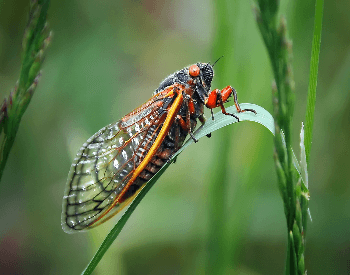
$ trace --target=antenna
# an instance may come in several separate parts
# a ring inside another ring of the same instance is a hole
[[[223,57],[225,56],[222,56],[220,57],[213,63],[212,67],[214,67],[215,64]]]

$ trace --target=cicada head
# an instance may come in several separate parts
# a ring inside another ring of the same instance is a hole
[[[195,91],[199,97],[200,100],[204,103],[209,94],[211,86],[211,83],[214,75],[213,66],[208,63],[196,63],[198,64],[191,65],[188,69],[188,74],[192,79],[192,83],[194,83],[195,87]]]
[[[201,84],[208,93],[211,87],[211,83],[214,75],[213,66],[208,63],[197,63],[197,65],[199,68],[201,72]]]
[[[212,65],[208,63],[197,63],[187,67],[186,67],[170,75],[160,83],[160,86],[156,90],[154,94],[156,94],[159,92],[176,83],[186,85],[190,84],[194,89],[197,93],[203,102],[210,92],[211,84],[214,74]]]

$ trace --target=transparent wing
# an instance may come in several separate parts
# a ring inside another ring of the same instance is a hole
[[[89,138],[79,151],[72,165],[69,173],[63,200],[63,208],[61,220],[63,230],[68,233],[72,233],[82,230],[91,228],[107,220],[116,214],[126,205],[130,203],[130,199],[115,204],[115,200],[128,182],[131,177],[134,170],[143,159],[147,153],[158,133],[163,121],[161,113],[166,111],[164,108],[168,100],[161,94],[156,96],[139,108],[132,112],[116,123],[108,125]],[[114,202],[115,206],[109,209]]]

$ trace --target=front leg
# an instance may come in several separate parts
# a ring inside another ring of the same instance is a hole
[[[221,109],[223,114],[228,115],[235,117],[238,121],[239,123],[239,119],[236,115],[229,113],[226,112],[224,105],[225,102],[228,102],[228,98],[232,95],[233,95],[235,106],[237,110],[238,113],[249,111],[255,113],[256,115],[256,111],[252,109],[241,109],[241,108],[238,102],[236,90],[231,87],[232,86],[228,86],[221,90],[221,92],[218,88],[210,92],[208,97],[205,101],[205,106],[212,110],[211,111],[212,115],[212,119],[214,119],[212,109],[218,107],[222,108]]]

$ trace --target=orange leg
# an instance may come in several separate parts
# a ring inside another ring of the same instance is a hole
[[[176,119],[183,130],[189,133],[189,134],[195,143],[199,141],[194,137],[194,136],[192,132],[190,124],[190,120],[187,121],[187,122],[179,115],[177,115]]]
[[[241,108],[238,102],[236,90],[231,87],[232,86],[228,86],[221,90],[221,91],[217,89],[213,90],[209,95],[205,103],[207,107],[211,109],[212,114],[212,118],[214,119],[212,109],[216,107],[220,107],[222,111],[223,114],[228,115],[235,117],[238,121],[239,123],[239,119],[236,115],[229,113],[227,113],[224,106],[224,103],[227,102],[229,97],[233,94],[234,102],[238,113],[249,111],[252,112],[256,114],[256,111],[252,109],[241,109]]]

